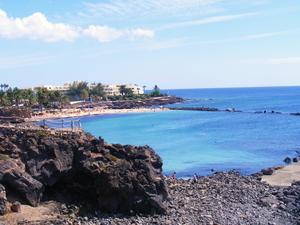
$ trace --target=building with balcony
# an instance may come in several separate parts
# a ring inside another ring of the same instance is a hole
[[[131,89],[134,95],[144,94],[144,92],[143,88],[136,84],[102,84],[103,86],[104,91],[107,96],[117,96],[121,95],[120,91],[120,87],[123,86],[125,86],[125,88]],[[49,91],[56,91],[67,92],[74,83],[65,83],[66,84],[60,85],[44,85],[39,87],[35,87],[34,89],[41,88],[45,88]],[[98,85],[96,84],[98,83],[91,83],[87,86],[91,89]],[[75,83],[78,82],[80,82],[81,81],[76,81]]]

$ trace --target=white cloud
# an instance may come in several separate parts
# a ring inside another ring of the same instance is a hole
[[[259,13],[246,13],[242,14],[238,14],[221,16],[217,16],[209,17],[201,19],[188,21],[181,22],[168,24],[161,27],[158,30],[172,29],[182,27],[193,26],[200,25],[204,25],[213,23],[217,23],[231,21],[243,18],[257,15]]]
[[[138,28],[136,29],[134,29],[130,31],[130,32],[134,38],[153,38],[155,36],[155,32],[153,30]]]
[[[95,39],[100,42],[110,42],[114,40],[118,39],[122,37],[125,37],[129,39],[134,40],[140,38],[153,38],[155,35],[154,31],[146,29],[139,28],[130,30],[126,29],[125,30],[112,28],[105,26],[100,26],[90,25],[87,29],[83,30],[83,34],[88,37]]]
[[[34,40],[41,40],[49,42],[64,41],[71,41],[75,39],[79,35],[77,29],[69,25],[62,23],[50,23],[47,19],[43,14],[38,12],[31,15],[27,17],[21,18],[9,18],[6,13],[0,9],[0,37],[11,39],[22,38],[26,38]]]
[[[0,38],[13,39],[21,38],[25,38],[33,40],[42,40],[48,42],[67,41],[71,41],[78,37],[83,36],[92,38],[98,41],[103,43],[110,42],[123,37],[133,40],[141,38],[153,38],[155,34],[152,30],[140,28],[132,29],[117,29],[107,26],[90,25],[86,28],[76,27],[68,24],[62,23],[55,23],[49,22],[45,15],[38,12],[31,15],[27,17],[21,18],[11,18],[7,16],[6,12],[0,9]]]
[[[287,31],[284,31],[280,32],[274,32],[264,33],[249,35],[238,38],[237,40],[253,40],[266,38],[271,37],[277,36],[287,33]]]
[[[290,64],[299,64],[300,66],[300,57],[288,57],[284,58],[276,58],[268,59],[267,62],[269,64],[277,65]]]
[[[94,16],[96,15],[105,16],[133,17],[148,16],[159,15],[182,14],[191,13],[192,11],[199,13],[203,11],[211,11],[215,12],[215,9],[211,7],[213,5],[219,2],[223,2],[225,0],[145,0],[141,1],[137,0],[108,0],[110,1],[99,3],[86,3],[87,11]]]
[[[225,39],[221,39],[204,41],[197,42],[194,44],[212,44],[223,43],[241,41],[246,41],[263,39],[271,37],[279,36],[285,34],[289,33],[289,31],[278,31],[280,32],[275,32],[263,33],[246,35],[238,37],[229,38]]]
[[[105,26],[100,26],[90,25],[88,28],[83,31],[83,34],[94,39],[95,39],[100,42],[110,42],[121,37],[123,34],[123,32],[116,29]]]

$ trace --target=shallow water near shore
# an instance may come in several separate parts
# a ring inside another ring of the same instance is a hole
[[[200,175],[206,175],[216,171],[224,171],[235,169],[244,174],[249,174],[257,172],[264,168],[283,164],[283,159],[288,156],[294,157],[300,149],[300,117],[283,114],[256,114],[257,111],[278,111],[287,113],[292,112],[300,112],[300,87],[291,87],[289,88],[252,88],[218,89],[172,90],[165,91],[166,93],[190,99],[188,101],[174,105],[180,107],[188,106],[199,107],[215,107],[221,109],[233,107],[244,112],[240,113],[186,111],[170,111],[151,113],[109,115],[86,117],[81,118],[83,128],[94,135],[103,137],[107,141],[113,143],[140,145],[149,145],[162,157],[164,164],[163,168],[166,175],[175,171],[179,177],[188,177],[196,173]]]

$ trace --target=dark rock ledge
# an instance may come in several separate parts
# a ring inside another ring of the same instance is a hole
[[[85,205],[103,212],[133,214],[137,213],[148,214],[159,214],[167,212],[164,203],[168,196],[167,186],[162,175],[162,161],[149,146],[139,147],[106,144],[101,138],[98,139],[88,134],[82,132],[78,133],[73,132],[36,129],[27,129],[7,128],[1,127],[0,132],[0,207],[0,213],[5,213],[5,197],[5,191],[11,195],[17,196],[19,201],[36,207],[42,201],[52,199],[63,201],[80,202],[81,205]]]

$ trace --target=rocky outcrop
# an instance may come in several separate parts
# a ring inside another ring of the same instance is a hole
[[[91,103],[85,102],[87,103],[74,104],[73,107],[83,107],[81,106],[90,107],[102,107],[112,109],[129,109],[147,107],[156,106],[160,106],[172,104],[185,101],[182,98],[173,96],[164,96],[162,97],[154,97],[146,99],[133,100],[129,100],[109,101],[103,101]]]
[[[71,132],[39,129],[0,128],[0,182],[11,191],[15,193],[32,206],[38,205],[49,193],[57,192],[70,194],[72,199],[77,199],[95,207],[104,212],[141,213],[149,214],[165,212],[164,200],[168,197],[168,193],[162,172],[162,161],[149,146],[139,147],[106,144],[101,138],[98,139],[88,134]]]
[[[222,111],[216,108],[202,107],[169,107],[170,110],[175,110],[190,111],[202,111],[211,112],[215,112]]]
[[[27,108],[17,107],[3,107],[1,108],[0,109],[0,117],[4,117],[19,118],[31,118],[32,116],[32,114],[31,109]]]

